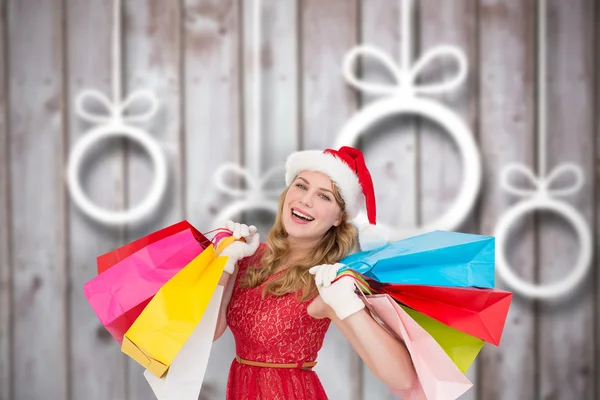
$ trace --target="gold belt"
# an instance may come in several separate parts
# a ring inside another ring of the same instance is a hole
[[[241,364],[249,365],[253,366],[269,368],[283,368],[296,369],[311,370],[317,363],[316,361],[310,362],[288,363],[271,363],[254,361],[242,359],[242,358],[236,355],[236,361]]]

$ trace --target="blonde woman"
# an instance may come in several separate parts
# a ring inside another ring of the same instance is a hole
[[[235,339],[237,355],[231,366],[227,389],[227,399],[283,399],[287,400],[328,399],[313,368],[331,321],[335,324],[376,377],[388,386],[399,389],[411,388],[416,376],[407,348],[381,328],[366,310],[351,278],[346,277],[332,283],[341,265],[336,263],[353,251],[359,239],[358,232],[351,222],[362,205],[366,205],[370,225],[360,233],[360,245],[364,249],[366,243],[376,241],[375,204],[372,180],[360,150],[344,147],[338,150],[294,152],[286,162],[286,188],[280,197],[278,215],[265,243],[260,243],[256,227],[230,222],[226,224],[236,238],[244,237],[247,242],[236,242],[223,251],[230,259],[220,283],[225,289],[215,336],[216,341],[229,326]]]

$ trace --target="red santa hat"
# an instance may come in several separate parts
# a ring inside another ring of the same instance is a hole
[[[346,211],[351,219],[355,219],[364,204],[366,208],[368,223],[355,223],[359,231],[359,243],[363,251],[379,247],[387,242],[387,237],[384,231],[376,226],[376,203],[372,179],[361,151],[355,148],[345,146],[337,150],[332,149],[299,151],[291,154],[286,161],[286,174],[285,178],[286,184],[289,186],[300,172],[305,170],[321,172],[329,176],[338,189],[345,203]]]

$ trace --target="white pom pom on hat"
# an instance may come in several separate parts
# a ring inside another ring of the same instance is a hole
[[[348,215],[353,220],[357,217],[361,207],[365,205],[367,213],[367,221],[356,221],[355,225],[359,232],[359,243],[362,251],[369,250],[382,246],[388,242],[387,232],[376,225],[376,204],[373,183],[370,173],[365,163],[362,152],[358,149],[351,147],[345,146],[337,150],[332,149],[299,151],[291,154],[286,161],[286,185],[290,185],[295,178],[300,172],[305,170],[321,172],[329,176],[338,189],[345,203]]]

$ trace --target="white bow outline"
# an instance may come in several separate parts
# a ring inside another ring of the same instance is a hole
[[[159,103],[157,96],[149,90],[137,90],[122,100],[121,59],[121,0],[113,0],[112,55],[112,101],[106,94],[94,89],[85,89],[79,93],[75,100],[75,113],[84,120],[96,125],[85,132],[70,151],[66,174],[67,188],[75,205],[88,216],[95,220],[108,225],[121,225],[142,221],[155,213],[167,188],[168,168],[166,157],[158,141],[147,132],[131,124],[148,121],[157,114]],[[139,204],[123,211],[114,211],[103,208],[94,203],[86,194],[80,181],[80,167],[89,151],[100,141],[115,137],[125,137],[138,143],[147,151],[151,159],[155,175],[150,189],[144,200]],[[136,104],[148,103],[148,108],[143,111],[126,115]],[[89,106],[91,102],[99,103],[104,109],[105,113],[99,113]],[[173,146],[169,149],[173,153]]]
[[[240,199],[229,205],[225,206],[213,220],[213,226],[220,226],[228,219],[246,210],[259,209],[277,214],[278,210],[278,202],[272,198],[278,198],[285,188],[266,189],[267,183],[277,174],[285,177],[285,169],[283,165],[272,167],[265,172],[261,173],[262,150],[261,91],[261,59],[260,55],[261,43],[261,0],[255,0],[252,9],[252,34],[255,47],[251,65],[255,76],[252,83],[252,103],[251,107],[253,117],[248,131],[250,137],[248,141],[252,150],[248,156],[248,167],[243,167],[234,163],[226,163],[222,165],[215,171],[214,180],[216,188],[220,192]],[[246,184],[246,189],[241,189],[227,184],[225,179],[227,175],[242,179]]]
[[[496,224],[494,235],[496,239],[496,272],[505,284],[513,291],[528,298],[548,300],[563,298],[573,293],[585,278],[591,266],[593,247],[593,242],[589,227],[586,221],[576,208],[561,200],[556,197],[572,195],[581,189],[584,183],[584,175],[582,169],[573,163],[563,163],[553,169],[547,176],[543,174],[535,175],[531,169],[522,164],[509,164],[502,169],[500,179],[501,188],[514,195],[527,198],[519,201],[502,214]],[[573,227],[580,243],[580,252],[569,274],[556,282],[541,284],[536,284],[525,281],[519,275],[515,274],[509,262],[507,248],[512,227],[523,215],[540,210],[553,212],[565,218]],[[519,176],[525,179],[529,187],[518,186],[510,180],[511,176]],[[552,187],[559,178],[573,177],[569,184],[558,188]]]
[[[412,62],[412,0],[401,0],[400,12],[400,52],[399,63],[395,62],[388,54],[369,44],[357,46],[347,52],[341,66],[341,72],[346,82],[357,91],[382,97],[361,108],[342,128],[334,147],[346,146],[355,146],[363,135],[378,121],[391,115],[416,115],[436,121],[450,136],[457,144],[464,171],[464,178],[457,195],[451,207],[437,219],[417,227],[405,228],[386,227],[382,222],[377,224],[389,232],[389,241],[399,240],[433,230],[455,230],[465,222],[472,210],[481,188],[482,169],[479,151],[469,127],[457,114],[436,99],[432,99],[425,96],[443,93],[454,89],[466,81],[468,74],[468,61],[466,55],[459,47],[452,45],[438,45],[426,51]],[[373,60],[376,65],[384,69],[394,80],[390,83],[380,83],[370,82],[357,76],[355,72],[357,63],[363,56],[365,60]],[[453,72],[446,77],[428,82],[418,82],[424,71],[433,63],[441,59],[447,59],[454,65]],[[356,220],[366,215],[363,208]]]
[[[504,167],[501,173],[500,184],[505,191],[514,195],[522,197],[555,197],[572,195],[580,190],[585,183],[583,171],[579,166],[573,163],[563,163],[552,170],[548,176],[536,176],[530,168],[522,164],[510,164]],[[526,188],[520,187],[511,182],[510,177],[516,174],[525,178],[532,188]],[[574,179],[569,185],[559,188],[552,188],[553,183],[559,179],[571,175]]]
[[[215,171],[214,182],[218,190],[223,193],[239,198],[254,202],[259,202],[263,200],[269,200],[268,197],[279,196],[285,188],[284,187],[273,189],[266,189],[266,184],[275,176],[281,176],[284,168],[281,166],[272,167],[265,173],[258,177],[253,174],[247,169],[242,167],[237,164],[227,163],[222,165]],[[247,189],[242,189],[229,185],[226,181],[227,175],[242,179],[246,184]]]
[[[81,118],[91,123],[104,124],[124,124],[150,121],[156,114],[159,107],[159,101],[155,93],[149,90],[141,89],[133,92],[124,100],[116,99],[112,101],[103,93],[94,89],[85,89],[77,97],[75,101],[75,111]],[[144,102],[148,104],[148,108],[144,111],[130,115],[126,115],[128,109],[137,105],[143,104]],[[106,112],[105,114],[95,112],[94,110],[90,109],[90,101],[95,101],[103,106]]]
[[[437,94],[452,90],[464,82],[468,73],[468,66],[465,54],[458,48],[448,45],[441,45],[429,50],[417,60],[413,66],[408,65],[400,66],[389,56],[384,52],[371,45],[362,45],[354,48],[347,53],[343,61],[342,72],[347,82],[356,89],[370,94],[407,97],[419,94]],[[417,79],[424,69],[437,58],[443,58],[447,56],[456,62],[458,69],[453,77],[440,83],[433,83],[422,85],[416,83]],[[355,73],[355,65],[361,56],[370,57],[378,61],[394,79],[395,85],[367,82],[357,77]]]
[[[547,0],[539,0],[537,58],[542,61],[538,63],[537,80],[539,91],[537,109],[538,122],[537,131],[539,137],[538,144],[538,177],[531,170],[522,164],[512,164],[502,168],[500,180],[502,188],[512,194],[529,198],[518,202],[501,215],[496,225],[495,232],[497,249],[496,272],[511,289],[526,297],[534,299],[557,299],[572,294],[584,280],[592,264],[593,254],[593,243],[592,234],[587,221],[577,209],[566,202],[556,199],[556,197],[570,195],[580,190],[584,183],[583,170],[578,165],[571,163],[564,163],[554,169],[547,176],[547,81],[546,67],[547,27]],[[554,283],[536,284],[525,281],[518,275],[514,273],[509,263],[506,249],[511,228],[523,215],[538,210],[551,211],[564,217],[573,227],[580,243],[580,252],[569,274]],[[553,183],[562,176],[570,173],[575,179],[571,185],[560,188],[552,188]],[[532,188],[519,187],[510,182],[510,176],[517,173],[529,181]]]

